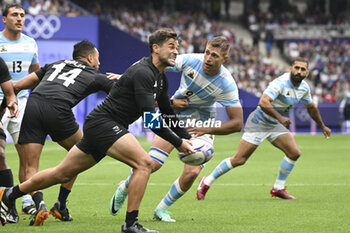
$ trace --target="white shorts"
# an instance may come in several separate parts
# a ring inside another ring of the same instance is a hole
[[[258,121],[258,124],[254,123],[252,120],[254,116],[256,110],[255,109],[249,116],[246,122],[242,139],[248,142],[253,144],[258,145],[264,141],[266,138],[269,142],[273,142],[278,136],[288,133],[289,131],[287,128],[280,123],[274,124],[269,124],[262,121]]]
[[[27,101],[27,96],[23,96],[18,98],[18,116],[14,118],[8,118],[8,117],[10,114],[9,110],[7,109],[2,119],[3,129],[8,131],[11,135],[20,131],[21,124],[23,117]]]

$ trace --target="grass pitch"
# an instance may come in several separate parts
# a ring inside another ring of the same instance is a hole
[[[197,201],[194,195],[199,181],[177,202],[169,209],[177,223],[165,223],[152,220],[153,210],[169,189],[172,183],[182,172],[183,165],[174,151],[161,170],[151,175],[145,195],[140,208],[140,223],[150,229],[156,229],[163,233],[204,233],[251,232],[306,232],[350,232],[350,135],[332,135],[330,139],[325,140],[322,135],[311,136],[306,134],[297,134],[296,141],[303,153],[287,181],[288,192],[296,197],[296,200],[283,200],[270,197],[269,192],[276,178],[278,170],[283,154],[267,142],[263,143],[256,151],[245,165],[234,169],[217,180],[208,192],[205,201]],[[71,194],[68,199],[68,207],[73,218],[73,222],[61,222],[50,215],[49,219],[40,227],[28,226],[30,218],[25,215],[20,215],[20,222],[16,224],[9,224],[0,228],[2,232],[110,232],[120,232],[125,216],[126,204],[118,216],[111,216],[108,209],[110,200],[120,180],[124,179],[128,176],[130,168],[124,164],[107,157],[91,169],[79,175]],[[233,155],[242,134],[235,134],[227,136],[217,136],[215,142],[215,152],[213,158],[202,171],[201,175],[207,175],[225,158]],[[40,163],[40,170],[57,165],[62,160],[67,152],[56,144],[48,141],[44,147]],[[17,178],[18,172],[18,158],[13,145],[9,143],[6,148],[7,160]],[[55,186],[44,190],[44,198],[48,208],[52,207],[57,198],[59,186]],[[151,144],[141,137],[140,142],[147,151]],[[21,204],[18,198],[16,207],[19,211]]]

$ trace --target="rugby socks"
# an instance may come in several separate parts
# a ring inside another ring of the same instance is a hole
[[[14,201],[18,198],[26,194],[27,193],[25,193],[21,191],[20,192],[19,185],[16,185],[16,186],[9,189],[7,193],[7,195],[10,201]]]
[[[205,178],[203,182],[205,182],[203,183],[209,186],[212,185],[213,182],[222,175],[226,173],[233,168],[233,167],[230,161],[230,158],[227,158],[220,162],[220,163],[213,171],[210,175]]]
[[[22,207],[25,208],[27,206],[29,206],[33,204],[34,203],[32,199],[31,195],[27,194],[23,196],[22,197]]]
[[[13,179],[13,175],[11,169],[4,169],[6,170],[1,170],[0,173],[0,187],[13,187],[14,184]]]
[[[33,199],[37,210],[39,210],[40,205],[43,201],[44,203],[43,198],[43,193],[39,191],[35,193],[32,197]]]
[[[60,186],[60,190],[58,200],[60,204],[60,209],[62,210],[66,208],[66,202],[67,198],[71,191],[62,186]]]
[[[278,190],[284,189],[285,183],[288,176],[294,167],[296,161],[294,161],[285,156],[281,162],[280,164],[278,176],[274,185],[274,188]]]
[[[126,215],[126,220],[125,218],[126,228],[127,228],[131,226],[137,221],[138,221],[138,212],[140,211],[136,210],[133,210],[135,211],[127,212]]]
[[[179,177],[172,185],[169,191],[165,196],[161,202],[160,202],[156,208],[157,209],[167,209],[176,201],[182,196],[186,193],[182,191],[179,184]]]
[[[126,180],[121,185],[120,183],[120,188],[122,192],[127,193],[128,193],[128,186],[133,173],[132,169],[130,173],[130,174]]]

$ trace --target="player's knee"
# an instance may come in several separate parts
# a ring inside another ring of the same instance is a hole
[[[301,155],[301,151],[298,149],[295,150],[290,152],[287,156],[289,158],[294,161],[298,160]]]
[[[152,171],[155,171],[159,169],[166,161],[169,155],[168,153],[160,149],[155,147],[151,147],[150,152],[149,150],[149,155],[152,159],[154,162],[154,169],[153,167]]]
[[[196,166],[197,167],[191,167],[191,169],[186,169],[185,174],[186,172],[186,177],[190,180],[195,180],[198,176],[201,170],[201,168]]]
[[[158,170],[162,167],[162,166],[163,165],[158,162],[154,160],[153,159],[152,173],[157,171]]]
[[[68,173],[62,172],[64,173],[55,173],[55,175],[57,183],[66,183],[70,181],[74,178],[74,175],[72,175]]]
[[[231,160],[230,160],[233,167],[240,166],[244,165],[246,163],[247,159],[247,158],[239,156],[234,156],[236,157],[231,158]]]
[[[138,170],[140,171],[140,170],[148,172],[151,172],[153,167],[153,161],[150,157],[146,156],[143,159],[139,160],[137,165],[133,168],[135,170],[133,171]]]

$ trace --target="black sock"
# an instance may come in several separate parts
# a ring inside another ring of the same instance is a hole
[[[37,210],[39,210],[40,203],[43,201],[43,193],[39,191],[37,192],[33,195],[32,194],[32,198],[35,204]]]
[[[138,213],[139,211],[137,210],[135,210],[131,212],[127,212],[126,217],[126,221],[125,219],[126,225],[127,228],[133,225],[134,223],[134,222],[138,221]]]
[[[25,193],[21,191],[20,192],[19,185],[16,185],[16,186],[10,189],[8,195],[9,200],[12,201],[16,200],[18,198],[26,194],[27,193]]]
[[[0,187],[13,187],[14,184],[13,179],[13,175],[11,169],[7,169],[5,170],[1,170],[0,173]]]
[[[58,200],[60,203],[60,208],[61,210],[66,208],[66,202],[67,198],[71,191],[67,189],[62,186],[60,186],[60,190]]]

